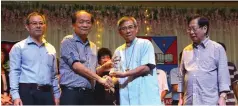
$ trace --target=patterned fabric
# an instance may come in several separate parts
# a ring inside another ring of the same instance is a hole
[[[236,83],[238,80],[238,72],[235,65],[231,62],[228,62],[228,68],[230,73],[231,83],[232,85],[232,83]],[[234,90],[233,92],[231,85],[230,87],[231,91],[227,94],[227,98],[226,103],[228,105],[235,105],[235,101],[236,101],[234,93]]]
[[[83,87],[91,89],[94,89],[94,81],[91,81],[87,78],[77,73],[76,73],[72,70],[72,66],[74,62],[79,62],[89,69],[94,72],[96,72],[97,62],[97,58],[96,54],[97,52],[96,45],[93,43],[89,41],[88,41],[85,43],[83,43],[81,39],[75,34],[73,35],[69,35],[64,38],[61,43],[60,68],[60,74],[61,78],[60,80],[60,84],[65,86],[68,87]]]

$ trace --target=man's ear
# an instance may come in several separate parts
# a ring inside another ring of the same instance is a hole
[[[70,25],[72,26],[73,30],[75,30],[75,24]]]
[[[138,33],[138,27],[137,25],[135,31],[136,29],[136,33]]]
[[[122,34],[120,33],[122,33],[120,29],[118,29],[119,35],[122,36]]]
[[[29,30],[29,25],[26,24],[25,27],[29,33],[30,28]]]
[[[207,30],[207,26],[203,26],[203,28],[206,32]]]

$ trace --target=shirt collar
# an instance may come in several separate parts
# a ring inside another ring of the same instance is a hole
[[[37,44],[32,38],[31,36],[28,36],[26,42],[28,45],[31,44]],[[46,43],[48,42],[43,38],[42,39],[42,45]]]
[[[135,44],[138,39],[136,36],[135,38],[130,45],[130,46],[127,47],[129,47],[133,45]]]
[[[203,48],[207,48],[206,47],[208,43],[209,37],[207,37],[199,44],[194,43],[192,44],[193,48],[197,48],[195,49],[199,48],[197,46],[199,45],[203,47]]]
[[[83,44],[84,45],[90,45],[90,43],[88,39],[88,37],[85,43],[83,43],[83,42],[79,36],[74,33],[73,36],[73,38],[77,41],[75,42],[79,42]]]

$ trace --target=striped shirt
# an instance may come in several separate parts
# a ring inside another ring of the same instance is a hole
[[[208,38],[207,38],[201,43],[204,45],[196,45],[196,47],[195,47],[191,44],[184,48],[180,67],[180,71],[178,89],[179,92],[184,92],[184,104],[187,105],[216,105],[218,102],[219,97],[219,93],[223,91],[228,91],[230,90],[229,85],[230,87],[230,79],[227,62],[227,58],[226,53],[223,47],[219,44],[213,41]]]
[[[228,68],[230,73],[231,83],[232,85],[232,83],[236,83],[238,80],[238,72],[235,65],[231,62],[228,62]],[[227,94],[227,98],[226,103],[228,105],[235,105],[235,101],[236,101],[234,93],[234,90],[233,92],[231,85],[230,87],[231,91]]]
[[[86,67],[90,70],[94,72],[96,72],[97,62],[97,58],[96,54],[97,52],[96,45],[92,42],[87,40],[86,44],[85,42],[84,44],[81,39],[75,34],[73,35],[69,35],[65,37],[64,38],[61,43],[60,63],[60,76],[61,74],[60,84],[69,87],[83,87],[91,89],[93,88],[95,88],[90,85],[95,81],[91,81],[87,78],[77,73],[74,72],[72,68],[73,63],[77,61],[84,65]]]

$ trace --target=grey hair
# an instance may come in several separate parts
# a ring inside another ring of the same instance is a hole
[[[121,18],[120,18],[117,23],[118,30],[119,28],[120,30],[120,26],[125,22],[130,20],[133,21],[134,26],[137,27],[137,22],[135,18],[133,17],[125,16]]]

